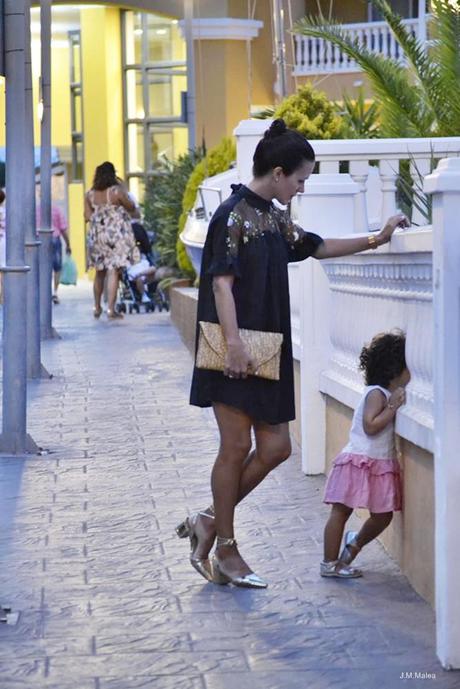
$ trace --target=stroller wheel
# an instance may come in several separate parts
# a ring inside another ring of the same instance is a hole
[[[122,302],[122,303],[119,304],[118,307],[119,312],[124,313],[126,313],[126,304]]]

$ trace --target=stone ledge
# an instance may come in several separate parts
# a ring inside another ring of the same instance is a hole
[[[198,293],[198,289],[193,287],[172,287],[170,293],[171,318],[189,352],[193,355],[195,350],[196,317],[197,311]]]

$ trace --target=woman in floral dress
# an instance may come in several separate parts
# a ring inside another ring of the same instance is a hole
[[[99,318],[102,313],[101,301],[106,275],[108,282],[108,306],[107,315],[110,320],[124,317],[115,308],[120,273],[121,269],[138,261],[140,257],[131,225],[131,217],[136,211],[136,207],[119,181],[113,163],[105,162],[96,168],[92,188],[85,194],[85,221],[90,223],[87,237],[88,257],[88,265],[95,268],[96,272],[94,283],[94,317]]]

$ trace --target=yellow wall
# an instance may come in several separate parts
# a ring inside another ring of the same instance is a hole
[[[96,166],[109,159],[115,166],[119,174],[123,175],[123,123],[120,13],[118,9],[97,7],[81,9],[83,89],[83,108],[85,163],[84,169],[86,188],[90,187]]]
[[[68,187],[69,228],[69,233],[71,241],[73,257],[77,264],[79,278],[83,277],[86,270],[85,230],[85,225],[83,216],[84,210],[84,189],[82,183],[70,183]]]

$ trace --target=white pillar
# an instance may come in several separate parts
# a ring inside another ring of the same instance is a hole
[[[328,279],[320,262],[310,259],[302,263],[299,282],[300,296],[300,403],[301,435],[302,469],[307,475],[324,473],[326,464],[326,398],[320,391],[320,376],[327,366],[331,350],[330,337],[330,319],[335,316],[331,312],[331,301]],[[359,185],[347,174],[320,174],[311,176],[305,188],[305,192],[298,197],[298,221],[300,226],[325,238],[349,235],[356,231],[356,197],[360,195]]]
[[[445,669],[460,669],[460,531],[459,527],[460,509],[460,464],[459,460],[460,434],[460,245],[458,239],[458,220],[460,213],[460,158],[441,159],[434,173],[425,178],[425,191],[433,195],[433,260],[434,300],[434,421],[435,511],[435,600],[438,656]]]

